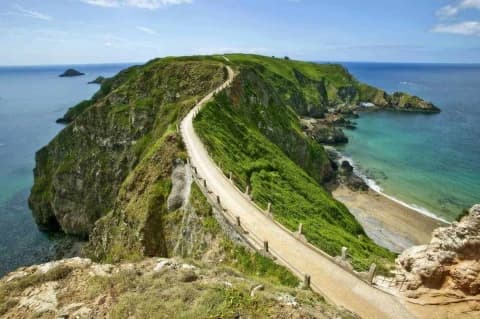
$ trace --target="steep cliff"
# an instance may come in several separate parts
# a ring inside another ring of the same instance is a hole
[[[213,210],[195,184],[191,185],[187,170],[180,160],[169,163],[170,155],[165,155],[165,159],[159,159],[160,152],[167,149],[176,150],[176,135],[167,135],[165,143],[142,164],[129,177],[113,211],[98,220],[86,252],[104,263],[97,263],[85,258],[74,258],[21,268],[0,279],[0,318],[95,318],[99,317],[118,318],[132,317],[147,318],[230,318],[238,317],[255,318],[359,318],[354,314],[326,303],[321,296],[302,288],[298,279],[285,268],[266,256],[255,252],[241,240],[235,229],[223,220],[220,213]],[[172,188],[162,184],[170,169],[174,165],[171,180]],[[146,258],[147,254],[177,256],[172,258]],[[130,262],[108,263],[120,260],[130,260]],[[153,167],[157,159],[160,165],[158,169]]]
[[[336,66],[317,66],[316,64],[265,58],[242,56],[228,56],[233,64],[238,66],[239,74],[230,87],[217,95],[213,101],[205,106],[195,119],[194,126],[216,163],[226,172],[232,172],[234,181],[242,190],[249,188],[252,198],[260,207],[267,208],[268,203],[272,203],[272,212],[275,219],[293,231],[297,231],[299,223],[303,224],[304,234],[308,240],[333,256],[340,254],[342,246],[349,246],[353,266],[359,270],[366,270],[372,262],[376,263],[381,271],[385,271],[393,265],[394,254],[376,245],[368,238],[360,225],[344,206],[332,198],[322,185],[332,177],[331,164],[323,147],[303,133],[296,104],[289,97],[296,95],[298,100],[308,101],[309,82],[305,78],[304,82],[290,85],[292,76],[303,78],[310,74],[323,73],[330,83],[340,82],[344,74],[338,74]],[[345,75],[345,80],[351,80],[349,76]]]
[[[224,72],[222,64],[216,61],[176,60],[163,59],[150,62],[144,66],[130,68],[102,84],[100,91],[90,101],[86,101],[69,110],[64,120],[71,123],[67,126],[45,147],[36,154],[35,180],[29,200],[35,219],[40,226],[49,229],[59,229],[67,233],[88,236],[96,220],[108,213],[112,208],[122,183],[149,152],[152,145],[156,145],[168,130],[175,129],[175,123],[196,101],[224,81]]]
[[[238,75],[231,88],[217,95],[214,103],[202,113],[197,128],[204,133],[205,142],[221,165],[234,172],[241,187],[252,186],[253,196],[261,206],[274,201],[274,211],[288,228],[295,229],[303,221],[308,239],[333,255],[338,254],[342,245],[350,245],[355,267],[364,269],[373,261],[388,266],[393,259],[393,254],[373,244],[346,208],[331,198],[321,185],[333,177],[332,167],[323,146],[303,132],[300,117],[329,117],[333,107],[335,113],[365,101],[387,108],[429,109],[434,107],[420,99],[403,95],[389,95],[382,91],[360,83],[342,66],[334,64],[318,64],[249,55],[229,55],[227,56],[186,57],[157,59],[142,66],[131,67],[102,82],[100,89],[92,98],[73,107],[58,121],[68,124],[49,144],[37,152],[34,184],[29,201],[35,219],[40,227],[90,238],[86,251],[91,258],[104,261],[139,260],[147,256],[170,256],[182,251],[194,252],[193,238],[182,238],[183,230],[192,228],[199,230],[190,234],[204,238],[198,222],[198,209],[171,195],[176,190],[174,174],[186,157],[176,126],[181,118],[197,101],[222,83],[226,77],[225,63],[230,65]]]

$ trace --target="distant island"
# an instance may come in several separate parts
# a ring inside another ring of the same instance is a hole
[[[85,75],[85,74],[74,69],[68,69],[58,77],[69,77],[80,76]]]

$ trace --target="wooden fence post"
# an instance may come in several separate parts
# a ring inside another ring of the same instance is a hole
[[[302,235],[303,231],[303,224],[301,223],[299,223],[298,232],[299,235]]]
[[[241,225],[240,217],[238,216],[236,216],[236,223],[239,228]]]
[[[264,248],[265,252],[267,252],[268,254],[269,250],[269,245],[268,241],[264,241]]]
[[[370,266],[368,276],[368,280],[370,285],[372,285],[373,284],[373,280],[375,276],[376,271],[376,267],[377,267],[375,263],[372,263]]]
[[[220,206],[221,203],[220,198],[218,195],[216,196],[217,202]]]
[[[304,280],[303,285],[305,289],[309,289],[311,284],[311,279],[310,275],[306,274],[304,276]]]
[[[347,260],[348,248],[346,247],[342,247],[341,250],[341,256],[342,260]]]

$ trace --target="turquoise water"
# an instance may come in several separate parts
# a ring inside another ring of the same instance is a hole
[[[420,96],[431,101],[442,109],[441,114],[417,114],[390,112],[362,113],[357,121],[359,129],[346,132],[350,141],[341,151],[353,160],[363,174],[372,179],[384,192],[408,204],[432,213],[446,220],[453,220],[463,209],[480,202],[480,65],[363,64],[359,63],[347,63],[346,66],[359,80],[384,89],[389,92],[404,91]]]
[[[62,116],[69,107],[90,96],[98,90],[98,85],[87,85],[87,82],[100,75],[112,76],[127,65],[82,65],[73,67],[86,73],[86,76],[71,78],[61,78],[57,76],[65,70],[68,66],[28,67],[0,67],[0,258],[0,275],[19,266],[45,261],[56,257],[65,238],[58,234],[47,235],[38,231],[27,204],[27,200],[33,180],[34,152],[49,142],[63,126],[54,123],[56,119]]]

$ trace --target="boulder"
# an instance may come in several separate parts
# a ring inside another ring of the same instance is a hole
[[[341,166],[342,173],[347,174],[351,174],[353,171],[353,166],[348,162],[350,161],[343,160],[345,161],[342,161],[340,168]]]
[[[455,290],[466,295],[475,295],[480,293],[480,205],[475,205],[469,210],[469,214],[463,217],[460,222],[455,222],[448,226],[439,228],[433,232],[431,241],[428,245],[414,246],[404,251],[396,260],[396,268],[400,282],[406,279],[407,290],[415,290],[422,288],[429,290]]]

